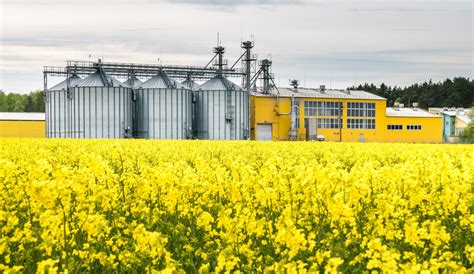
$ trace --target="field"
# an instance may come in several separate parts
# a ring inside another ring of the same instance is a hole
[[[0,272],[85,272],[151,272],[157,270],[168,272],[260,271],[289,272],[359,272],[363,271],[400,272],[438,271],[473,272],[474,252],[474,217],[473,213],[474,145],[418,145],[323,143],[174,141],[114,140],[36,140],[0,139]]]

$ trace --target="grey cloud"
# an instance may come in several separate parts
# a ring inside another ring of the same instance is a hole
[[[471,54],[470,50],[457,48],[418,48],[414,49],[388,50],[371,51],[335,52],[324,54],[310,54],[291,56],[280,56],[281,62],[288,64],[292,63],[307,67],[351,69],[370,71],[394,71],[398,70],[421,71],[424,69],[430,69],[444,63],[448,64],[451,67],[455,67],[459,69],[469,69],[471,63],[467,57]],[[466,58],[464,62],[458,63],[448,61],[438,60],[436,56],[445,56],[448,60],[451,52],[456,52],[456,55]],[[433,58],[422,61],[420,61],[413,57],[422,57],[424,56]]]
[[[196,5],[227,6],[232,6],[253,5],[290,5],[309,4],[310,2],[302,0],[165,0],[172,3],[179,3]]]
[[[242,0],[238,1],[232,0],[166,0],[166,1],[174,3],[180,3],[200,5],[230,5],[234,6],[239,5],[253,5],[257,4],[260,5],[262,4],[266,5],[270,4],[273,5],[286,4],[284,5],[291,4],[296,4],[304,2],[300,0],[290,1],[292,0]]]
[[[189,43],[175,43],[177,37],[171,37],[164,39],[152,35],[136,37],[136,34],[123,32],[119,34],[110,34],[106,35],[100,34],[83,33],[67,34],[58,34],[47,37],[46,35],[38,35],[25,37],[22,34],[5,36],[0,40],[0,45],[11,46],[36,47],[44,48],[55,47],[63,47],[75,49],[86,49],[99,46],[107,48],[114,45],[123,45],[131,50],[136,51],[155,53],[170,54],[211,54],[212,43],[206,44],[201,42]]]
[[[367,8],[363,9],[359,8],[351,8],[353,9],[348,9],[349,11],[356,12],[423,12],[428,11],[427,9],[417,9],[399,8]],[[433,11],[434,10],[430,10],[429,11]]]
[[[290,5],[311,4],[321,1],[303,0],[136,0],[131,3],[129,0],[107,0],[98,2],[97,0],[82,0],[81,4],[103,5],[122,4],[131,4],[135,5],[146,4],[158,4],[166,2],[173,4],[187,4],[192,5],[215,6],[233,6],[256,5]],[[53,0],[2,0],[6,4],[24,4],[41,5],[45,4],[64,5],[68,5],[73,6],[79,4],[75,1]]]
[[[467,52],[466,48],[460,47],[454,48],[456,47],[446,48],[437,48],[435,47],[431,48],[425,47],[423,48],[415,48],[399,49],[383,50],[379,50],[368,52],[365,53],[368,55],[377,54],[382,55],[380,54],[387,55],[411,55],[415,54],[419,55],[434,54],[448,54],[454,52]]]
[[[436,80],[454,76],[472,76],[472,15],[459,10],[472,10],[472,3],[465,1],[452,4],[440,1],[325,1],[255,0],[234,1],[190,0],[138,0],[131,2],[127,0],[83,0],[79,1],[53,0],[2,0],[3,12],[1,17],[0,88],[8,91],[31,90],[42,86],[42,65],[63,65],[66,59],[87,59],[90,53],[93,59],[102,56],[102,46],[105,60],[115,62],[127,62],[133,54],[133,62],[154,63],[159,56],[163,64],[192,65],[204,65],[213,55],[211,49],[216,44],[216,32],[220,32],[223,44],[227,49],[226,56],[231,64],[240,54],[239,42],[254,33],[256,43],[255,52],[263,59],[269,51],[273,54],[273,71],[284,86],[288,78],[305,79],[309,87],[332,82],[333,87],[343,88],[353,84],[354,80],[372,82],[383,81],[399,85],[432,79]]]
[[[385,50],[369,52],[368,51],[338,52],[310,54],[286,55],[280,55],[274,62],[274,69],[277,73],[277,78],[285,79],[290,78],[306,82],[308,87],[332,83],[341,88],[366,82],[380,83],[384,82],[393,85],[408,85],[414,82],[436,79],[440,80],[461,75],[469,77],[471,66],[468,57],[472,53],[468,50],[447,48],[426,49],[422,48],[400,50]],[[448,54],[453,52],[466,57],[464,62],[458,63],[447,60],[443,61],[435,60],[436,56]],[[435,59],[420,61],[408,56],[431,56]],[[287,83],[283,80],[282,84]]]

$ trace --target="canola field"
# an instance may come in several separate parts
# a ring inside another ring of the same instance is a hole
[[[473,213],[474,149],[472,145],[354,144],[298,142],[249,142],[116,140],[40,140],[0,139],[0,272],[74,273],[79,272],[151,272],[160,271],[173,273],[248,272],[304,273],[309,272],[436,272],[440,271],[472,273],[474,258],[474,217]]]

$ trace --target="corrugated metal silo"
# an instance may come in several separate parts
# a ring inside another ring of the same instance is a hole
[[[78,82],[82,80],[80,77],[74,74],[67,79],[52,87],[46,90],[45,93],[46,100],[45,100],[46,134],[46,138],[65,138],[69,136],[68,125],[67,121],[69,117],[67,108],[68,106],[67,92],[68,80],[69,82],[69,87],[75,86]]]
[[[137,113],[136,114],[136,136],[140,138],[159,139],[186,139],[192,137],[192,91],[186,88],[176,81],[168,77],[165,72],[160,71],[157,75],[146,81],[135,89],[137,97],[136,102]]]
[[[195,136],[199,139],[224,140],[240,140],[249,138],[249,96],[248,91],[244,90],[234,83],[223,77],[218,75],[201,85],[196,92],[195,119]]]
[[[117,80],[109,76],[99,68],[97,71],[77,83],[75,87],[71,89],[69,104],[70,104],[70,126],[71,130],[69,138],[122,138],[131,137],[132,112],[131,109],[131,88]]]

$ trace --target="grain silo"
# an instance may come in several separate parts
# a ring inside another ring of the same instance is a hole
[[[139,138],[156,139],[186,139],[192,137],[192,91],[186,88],[176,81],[168,77],[164,71],[159,71],[158,74],[140,85],[135,89],[137,98],[136,99],[136,135]]]
[[[131,137],[131,125],[132,121],[131,116],[131,88],[111,77],[99,68],[96,72],[90,75],[77,83],[71,90],[71,98],[69,102],[70,106],[70,126],[71,130],[69,138],[124,138]]]
[[[46,90],[45,91],[45,96],[46,136],[48,138],[65,138],[69,136],[69,129],[67,121],[69,117],[67,109],[68,105],[67,86],[71,87],[75,85],[82,80],[80,77],[75,74],[73,75],[54,86]]]
[[[195,136],[199,139],[224,140],[240,140],[249,138],[249,95],[247,91],[242,89],[236,84],[230,81],[221,75],[217,75],[200,86],[196,92],[195,119]]]

